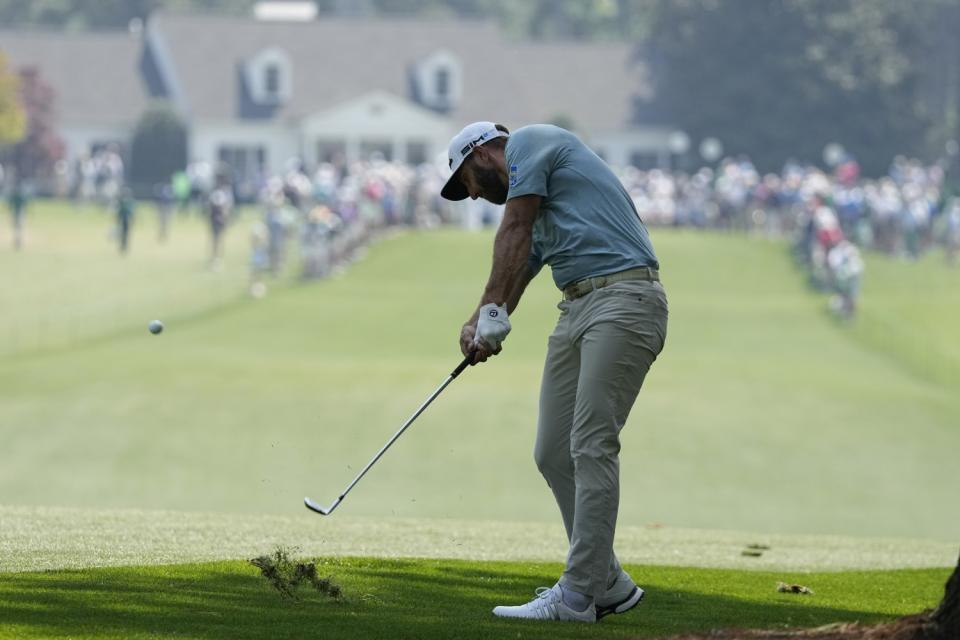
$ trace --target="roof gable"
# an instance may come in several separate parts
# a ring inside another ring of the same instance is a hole
[[[301,129],[306,134],[331,134],[360,127],[371,137],[382,136],[387,138],[406,137],[419,131],[436,132],[438,128],[444,129],[449,128],[449,120],[388,92],[376,90],[331,108],[314,113],[303,119]]]
[[[462,86],[457,87],[460,98],[447,114],[452,121],[492,120],[515,126],[563,115],[584,129],[619,129],[630,123],[633,98],[643,87],[628,44],[516,43],[505,41],[494,23],[465,20],[364,19],[334,18],[301,23],[262,22],[246,18],[173,14],[161,12],[151,17],[151,27],[161,36],[175,66],[192,116],[202,119],[231,119],[237,116],[237,66],[263,49],[278,48],[288,55],[295,70],[291,100],[273,111],[274,118],[299,119],[377,90],[412,100],[411,69],[441,49],[462,63]]]

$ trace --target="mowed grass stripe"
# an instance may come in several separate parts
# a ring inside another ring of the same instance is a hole
[[[304,512],[298,516],[56,508],[0,506],[0,573],[127,565],[137,566],[251,558],[285,546],[311,556],[355,556],[547,561],[565,557],[567,545],[561,528],[552,523],[398,518],[365,518],[339,513],[326,519]],[[615,547],[622,561],[636,564],[733,568],[743,570],[833,571],[847,569],[878,569],[948,567],[956,560],[956,543],[925,540],[796,535],[653,527],[620,526]],[[759,551],[750,551],[749,545],[767,547]]]
[[[491,235],[444,230],[402,233],[378,243],[342,277],[318,283],[280,287],[263,300],[243,300],[196,315],[173,303],[166,312],[142,311],[143,319],[93,344],[81,344],[0,363],[0,427],[6,447],[0,453],[0,501],[4,504],[300,514],[302,495],[330,501],[461,358],[456,350],[457,329],[474,305],[488,269]],[[939,539],[951,540],[960,528],[960,513],[945,507],[955,499],[954,452],[960,444],[960,398],[939,377],[919,375],[889,351],[855,338],[826,315],[824,298],[807,290],[783,243],[654,229],[653,234],[672,303],[667,351],[656,364],[623,433],[621,523],[625,525]],[[555,504],[531,461],[538,387],[546,338],[555,322],[558,295],[546,272],[533,283],[517,314],[503,356],[458,378],[340,507],[348,515],[381,518],[543,522],[559,527]],[[26,287],[35,275],[30,264],[13,263],[10,282]],[[149,336],[144,327],[151,317],[172,318],[162,336]],[[944,265],[916,264],[918,278]],[[133,253],[128,259],[158,265],[149,254]],[[871,298],[880,301],[885,293],[879,281]],[[86,261],[76,260],[69,267],[82,272]],[[864,305],[865,317],[882,307]]]

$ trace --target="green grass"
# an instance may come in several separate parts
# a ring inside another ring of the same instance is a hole
[[[155,315],[164,314],[170,320],[202,314],[240,300],[247,277],[248,220],[226,234],[225,270],[216,273],[207,269],[209,256],[208,233],[204,221],[194,212],[174,217],[167,242],[158,242],[154,206],[143,202],[137,207],[129,256],[121,256],[112,237],[115,215],[95,205],[73,206],[59,201],[35,201],[27,209],[27,239],[24,251],[11,251],[6,218],[0,228],[0,269],[6,279],[0,294],[0,358],[19,353],[74,345],[81,341],[109,336],[141,326]]]
[[[0,601],[3,613],[0,638],[303,638],[598,638],[647,637],[732,626],[774,628],[815,626],[842,621],[877,622],[934,606],[941,598],[947,570],[915,570],[803,574],[634,566],[626,567],[648,592],[644,603],[628,614],[610,617],[596,626],[497,620],[489,613],[494,605],[526,602],[534,586],[552,584],[561,568],[559,564],[367,559],[323,559],[317,569],[321,576],[332,575],[346,595],[341,602],[301,589],[301,601],[283,601],[253,566],[240,561],[151,567],[133,567],[5,575],[0,584]],[[811,597],[776,592],[778,581],[803,584],[815,592]]]
[[[522,602],[557,578],[566,543],[551,498],[531,459],[537,389],[547,335],[555,321],[558,295],[545,273],[524,298],[503,356],[458,378],[329,519],[307,514],[300,498],[331,499],[457,363],[456,332],[474,305],[488,268],[491,236],[457,231],[409,232],[383,239],[344,275],[308,285],[287,274],[262,301],[246,297],[248,216],[229,232],[225,270],[206,271],[206,230],[198,219],[177,219],[169,244],[155,243],[149,208],[141,207],[130,255],[122,259],[107,239],[112,220],[102,212],[41,201],[29,213],[27,250],[13,253],[0,230],[0,568],[0,637],[53,638],[438,637],[643,637],[720,627],[812,626],[840,621],[875,622],[935,605],[956,555],[955,453],[960,445],[960,354],[953,321],[960,316],[960,273],[931,258],[912,265],[870,256],[861,317],[849,326],[829,318],[824,297],[807,290],[784,245],[731,236],[652,230],[672,307],[667,348],[650,375],[623,435],[619,553],[650,594],[640,610],[593,627],[500,622],[488,614],[494,604]],[[341,604],[317,596],[283,602],[243,559],[283,544],[318,557],[347,593]],[[775,593],[776,581],[799,582],[817,592],[808,598]],[[740,555],[751,542],[771,546],[759,559]],[[153,317],[168,325],[160,337],[145,331]],[[850,568],[934,567],[891,571],[837,571]]]
[[[330,556],[522,561],[554,561],[565,556],[568,547],[562,528],[553,522],[503,521],[354,516],[345,510],[325,519],[304,511],[290,516],[256,514],[0,506],[0,573],[111,566],[164,564],[234,559],[261,555],[270,547],[297,547],[307,555]],[[950,567],[957,557],[957,542],[894,538],[827,536],[620,525],[617,532],[617,552],[622,561],[634,564],[802,572],[854,569],[937,568]],[[742,554],[750,544],[769,547],[759,557]]]
[[[850,334],[867,347],[884,353],[900,366],[920,378],[955,388],[960,387],[960,328],[957,323],[960,312],[960,268],[947,268],[940,252],[926,254],[917,264],[869,255],[863,293],[864,305],[860,319],[850,330]]]
[[[6,284],[0,291],[0,308],[16,310],[6,327],[48,317],[45,331],[65,338],[62,346],[22,350],[0,361],[0,504],[299,514],[303,494],[328,502],[460,360],[456,347],[457,328],[472,309],[489,266],[490,236],[450,230],[406,233],[381,241],[343,277],[312,284],[285,283],[261,301],[245,298],[245,221],[230,232],[229,262],[219,275],[204,271],[204,229],[197,223],[180,223],[168,248],[136,235],[132,254],[123,260],[106,244],[103,218],[38,205],[30,219],[33,240],[25,253],[0,252]],[[960,529],[960,512],[942,507],[955,501],[955,452],[960,444],[960,381],[942,377],[956,365],[951,350],[938,348],[951,329],[917,335],[892,333],[881,343],[859,334],[887,315],[882,277],[865,294],[863,328],[838,325],[827,316],[823,298],[808,291],[782,245],[736,237],[653,230],[672,306],[668,342],[623,432],[621,524],[757,531],[952,539]],[[531,459],[537,390],[547,334],[555,321],[557,293],[545,273],[524,298],[503,356],[458,378],[367,477],[341,509],[351,515],[556,522],[555,506]],[[927,262],[896,266],[939,284],[946,306],[958,273]],[[908,350],[909,341],[926,340],[930,376],[899,355]],[[68,336],[74,315],[88,311],[101,320],[74,338]],[[168,323],[164,334],[152,337],[144,328],[153,316]],[[960,304],[923,318],[957,317]],[[913,309],[898,288],[898,310]],[[115,298],[127,301],[120,312],[110,311]]]

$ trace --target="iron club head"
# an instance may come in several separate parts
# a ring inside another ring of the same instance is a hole
[[[330,515],[342,500],[343,496],[340,496],[328,509],[308,497],[304,497],[304,503],[307,508],[322,515]]]

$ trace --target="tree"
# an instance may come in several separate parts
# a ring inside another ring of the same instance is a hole
[[[19,101],[26,115],[26,134],[3,155],[13,165],[19,178],[33,180],[49,178],[53,173],[56,162],[64,156],[64,145],[54,127],[55,114],[54,110],[55,96],[54,91],[41,77],[38,70],[33,67],[24,67],[19,72]]]
[[[175,172],[184,168],[187,161],[187,128],[173,108],[167,102],[156,102],[148,107],[137,123],[132,137],[130,178],[132,183],[140,189],[151,187],[155,184],[168,181]]]
[[[685,130],[697,140],[710,135],[720,138],[729,152],[750,154],[763,169],[778,169],[789,156],[817,163],[826,144],[837,141],[853,152],[869,172],[883,171],[895,154],[921,152],[931,120],[918,96],[920,44],[935,15],[936,3],[902,3],[897,0],[876,0],[866,3],[849,0],[773,0],[761,3],[744,3],[733,0],[659,0],[646,49],[653,83],[653,101],[640,110],[644,117],[664,120]]]
[[[4,56],[0,53],[0,147],[9,144],[19,142],[24,136],[26,132],[26,116],[19,100],[19,85],[17,76],[8,70]]]
[[[932,613],[931,618],[933,629],[926,637],[930,640],[948,640],[960,638],[960,559],[958,564],[946,584],[944,597],[937,609]]]

